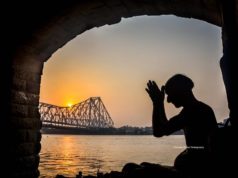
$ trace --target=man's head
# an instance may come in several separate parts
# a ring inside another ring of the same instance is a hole
[[[185,105],[184,104],[186,101],[187,97],[191,95],[192,91],[192,89],[194,86],[194,84],[192,80],[186,76],[181,74],[177,74],[173,76],[166,82],[165,87],[165,91],[168,96],[167,97],[167,101],[173,103],[176,107],[180,107]]]

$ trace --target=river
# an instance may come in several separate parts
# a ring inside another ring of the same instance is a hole
[[[160,138],[156,138],[151,135],[137,135],[133,136],[121,135],[52,135],[43,134],[41,142],[42,146],[40,154],[40,162],[39,169],[41,174],[40,178],[47,178],[54,177],[59,174],[70,177],[74,177],[80,171],[82,171],[84,176],[90,174],[95,175],[98,170],[104,173],[112,171],[120,171],[125,164],[129,162],[139,163],[144,162],[149,162],[158,163],[166,165],[172,165],[175,158],[185,147],[184,135],[177,135],[167,136]]]

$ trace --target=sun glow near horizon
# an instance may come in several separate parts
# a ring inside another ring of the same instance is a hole
[[[67,105],[70,109],[73,105],[71,102],[68,102]]]

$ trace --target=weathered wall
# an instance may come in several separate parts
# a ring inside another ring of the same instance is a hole
[[[37,177],[39,173],[38,171],[40,144],[41,135],[39,131],[41,127],[40,119],[38,109],[40,84],[44,61],[47,61],[52,54],[58,49],[65,45],[69,41],[85,31],[102,25],[118,23],[122,17],[130,17],[140,15],[152,15],[173,14],[181,17],[194,18],[206,21],[215,25],[222,26],[222,20],[221,16],[223,9],[220,8],[218,0],[93,0],[89,1],[83,0],[76,1],[70,0],[52,2],[43,1],[25,2],[15,2],[15,4],[9,1],[5,4],[0,6],[1,10],[1,30],[2,38],[0,58],[1,64],[1,81],[4,82],[1,94],[3,99],[1,110],[3,114],[1,118],[1,133],[3,145],[1,153],[7,158],[3,160],[5,166],[2,173],[6,173],[10,177]],[[228,72],[232,64],[226,62],[235,60],[228,55],[222,67],[224,74],[224,78],[228,81],[226,87],[230,97],[230,109],[235,110],[234,104],[235,104],[233,85],[229,80],[233,74]],[[226,47],[228,43],[234,46],[233,42],[226,41],[231,32],[234,36],[234,31],[224,30],[223,40]],[[233,23],[237,24],[236,18],[234,22],[228,21],[228,24]],[[2,12],[7,9],[8,14]],[[236,13],[231,16],[238,17]],[[236,12],[236,6],[232,6]],[[236,5],[238,1],[234,1]]]

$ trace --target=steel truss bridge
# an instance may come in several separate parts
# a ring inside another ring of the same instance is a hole
[[[84,101],[74,105],[70,107],[62,107],[45,103],[39,103],[39,110],[43,127],[48,127],[81,128],[109,128],[114,126],[113,120],[111,118],[109,114],[100,97],[90,97],[90,98]]]

